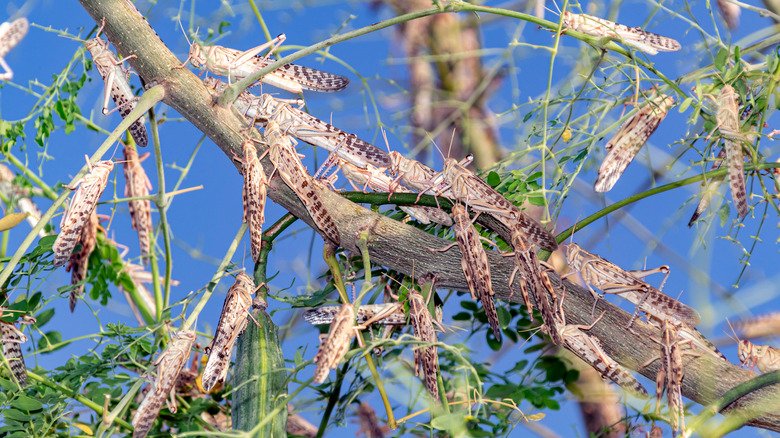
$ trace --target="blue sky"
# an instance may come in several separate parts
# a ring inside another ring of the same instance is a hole
[[[668,264],[673,270],[664,290],[697,308],[703,316],[701,331],[712,338],[722,338],[726,320],[777,310],[777,220],[771,210],[754,249],[751,237],[759,231],[763,204],[746,220],[738,238],[752,253],[749,266],[742,275],[743,247],[726,237],[736,214],[732,213],[724,228],[716,220],[709,229],[700,224],[689,229],[686,225],[697,201],[695,184],[632,205],[623,220],[612,214],[575,235],[576,243],[629,269]],[[353,83],[339,94],[305,93],[311,113],[382,147],[377,118],[389,127],[391,149],[406,151],[408,119],[404,56],[394,29],[388,29],[331,47],[330,52],[366,78],[364,83],[343,65],[314,55],[297,63],[348,76]],[[182,282],[173,292],[172,302],[206,286],[241,223],[241,179],[232,163],[207,139],[198,151],[181,188],[203,185],[204,189],[175,197],[169,215],[174,242],[173,278]],[[501,143],[508,152],[528,148],[527,126],[522,122],[528,106],[512,112],[512,107],[542,96],[547,86],[550,54],[551,34],[523,22],[481,16],[486,53],[482,60],[487,69],[509,56],[501,88],[488,103],[497,118]],[[674,109],[611,192],[603,197],[592,192],[598,164],[611,133],[596,142],[586,170],[579,175],[557,219],[559,231],[606,205],[647,188],[650,173],[647,162],[664,174],[652,183],[658,185],[696,173],[684,170],[698,156],[685,152],[670,171],[663,165],[682,152],[680,145],[668,146],[686,135],[691,109],[682,114]],[[75,2],[65,9],[59,1],[6,2],[4,16],[25,15],[33,25],[26,39],[5,58],[15,71],[14,83],[40,91],[36,81],[47,86],[72,58],[80,43],[40,28],[47,27],[84,35],[95,23]],[[339,31],[355,29],[392,16],[388,7],[374,8],[368,3],[258,2],[271,34],[287,33],[287,45],[310,45]],[[672,79],[712,62],[700,44],[701,36],[683,20],[662,11],[647,23],[651,3],[629,2],[619,6],[619,22],[632,26],[639,25],[680,40],[684,50],[650,58],[654,65]],[[298,222],[276,246],[267,271],[280,274],[273,282],[274,289],[294,285],[287,293],[298,294],[319,286],[317,278],[323,271],[320,238]],[[49,183],[66,182],[82,167],[85,154],[92,154],[106,136],[80,127],[72,134],[56,131],[43,150],[33,142],[32,122],[25,145],[29,165]],[[228,34],[218,44],[246,50],[265,41],[247,3],[197,2],[195,27],[202,38],[222,21],[230,22]],[[120,293],[104,309],[92,301],[92,311],[81,301],[74,316],[68,315],[66,298],[51,302],[58,314],[48,328],[61,330],[65,338],[88,335],[98,330],[92,312],[97,312],[101,322],[135,322]],[[185,166],[202,135],[173,111],[156,109],[170,118],[160,130],[167,185],[171,188],[181,176],[176,166]],[[183,61],[189,48],[176,20],[179,2],[161,1],[150,10],[149,22],[173,52]],[[82,113],[109,131],[121,120],[116,113],[108,117],[101,115],[102,82],[94,69],[78,100]],[[552,75],[553,87],[565,91],[578,57],[592,55],[576,40],[563,37]],[[37,98],[9,83],[0,89],[0,116],[6,121],[25,117]],[[118,206],[110,225],[109,236],[129,247],[128,258],[138,257],[137,240],[124,205]],[[567,437],[582,431],[574,403],[564,403],[561,412],[550,412],[542,424]],[[285,354],[290,359],[298,346],[308,345],[307,359],[315,353],[317,330],[297,323],[286,333]],[[207,332],[216,324],[226,289],[232,282],[222,281],[199,320],[199,328]],[[93,343],[82,340],[59,352],[27,360],[48,367],[85,352]],[[772,23],[746,10],[734,41]],[[43,286],[44,297],[51,297],[71,277],[63,270],[57,270]],[[712,34],[712,23],[702,1],[690,5],[704,29]],[[24,224],[10,232],[10,250],[21,241],[29,230]],[[117,186],[108,186],[102,200],[123,196],[121,172]],[[250,269],[247,240],[233,261]],[[286,211],[269,202],[267,225],[282,216]],[[762,154],[777,157],[777,147],[771,141],[762,141]],[[310,171],[318,166],[311,148],[303,148]],[[189,2],[184,3],[181,17],[185,28],[189,27]],[[281,326],[293,313],[281,310],[274,315]],[[620,107],[608,112],[606,121],[613,124],[620,115]],[[144,164],[156,189],[156,176],[150,159]],[[374,112],[368,100],[369,90],[379,103],[379,114]],[[608,68],[602,65],[593,80],[601,84]],[[736,362],[736,350],[725,347],[726,356]],[[395,388],[398,403],[404,404],[403,388]],[[729,35],[718,18],[717,23],[726,43]],[[138,2],[141,12],[149,10],[149,2]],[[15,148],[13,154],[23,159],[25,152]],[[111,205],[102,205],[98,212],[108,213]],[[682,6],[668,5],[676,10],[687,15]],[[521,436],[525,430],[520,426],[512,435]],[[459,342],[457,333],[444,341]],[[368,400],[379,407],[378,396]],[[285,306],[272,301],[271,309]],[[42,160],[43,152],[54,159]],[[578,105],[575,114],[587,109]],[[739,288],[732,287],[739,277]],[[547,19],[556,20],[548,11]]]

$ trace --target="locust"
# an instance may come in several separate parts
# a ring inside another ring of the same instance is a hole
[[[780,334],[780,312],[771,312],[766,314],[760,315],[740,321],[734,324],[739,330],[743,337],[751,338],[755,338],[767,336],[774,336]]]
[[[562,15],[563,28],[562,32],[569,29],[589,35],[604,38],[612,38],[650,55],[655,55],[660,51],[669,52],[681,50],[681,44],[674,39],[646,31],[638,27],[630,27],[586,14],[578,14],[563,10]]]
[[[726,23],[728,28],[733,31],[738,27],[741,13],[741,8],[737,4],[731,3],[725,0],[717,0],[716,2],[723,18]]]
[[[700,324],[700,316],[696,310],[672,298],[640,279],[654,273],[665,273],[668,277],[669,269],[667,265],[655,269],[640,271],[626,271],[609,261],[597,255],[587,252],[576,244],[572,243],[566,247],[566,259],[571,268],[581,276],[596,300],[601,297],[593,290],[593,286],[605,293],[616,294],[637,306],[637,310],[631,320],[630,327],[640,310],[661,320],[669,318],[676,323],[682,322],[693,325]],[[661,285],[665,282],[666,276]]]
[[[443,248],[434,251],[446,251],[457,244],[462,254],[461,263],[462,269],[468,285],[472,299],[481,301],[493,333],[499,343],[502,339],[501,330],[493,298],[494,292],[491,280],[490,267],[486,253],[482,245],[480,236],[468,214],[466,207],[461,204],[455,204],[452,209],[452,216],[454,223],[453,228],[457,241]]]
[[[594,187],[596,192],[606,192],[611,189],[648,139],[655,131],[663,120],[674,103],[674,97],[657,93],[640,107],[638,111],[623,124],[606,146],[607,154],[599,168],[599,175]]]
[[[395,151],[389,152],[390,165],[389,169],[391,174],[395,176],[395,185],[391,186],[391,190],[401,182],[406,186],[420,193],[426,193],[434,196],[438,194],[433,191],[433,181],[436,176],[437,172],[433,169],[415,160],[407,158]],[[451,197],[451,190],[437,193],[447,197]]]
[[[638,369],[644,368],[656,360],[660,360],[661,364],[656,380],[656,416],[660,409],[661,398],[665,388],[670,412],[670,423],[674,437],[680,428],[684,429],[684,406],[682,400],[682,380],[684,376],[684,369],[683,356],[688,355],[696,357],[700,354],[690,350],[683,350],[682,346],[691,344],[690,340],[680,340],[676,326],[671,319],[665,318],[661,325],[661,341],[649,338],[661,346],[660,355],[649,360]]]
[[[730,336],[738,345],[738,356],[742,365],[746,367],[750,366],[752,372],[757,367],[761,373],[766,373],[780,370],[780,349],[775,348],[768,345],[756,345],[747,340],[740,340],[731,326],[734,337]]]
[[[723,360],[728,362],[728,360],[718,348],[714,344],[691,325],[683,322],[676,322],[677,337],[685,341],[690,341],[690,345],[692,349],[702,351],[719,360]],[[648,318],[648,323],[660,329],[663,321],[650,315]]]
[[[275,120],[270,120],[265,129],[265,136],[270,148],[269,157],[279,175],[284,181],[299,197],[322,234],[337,246],[340,241],[339,231],[319,196],[319,192],[326,189],[321,183],[310,176],[297,153],[290,138],[282,132]]]
[[[745,137],[740,134],[739,109],[736,92],[732,86],[724,85],[720,92],[717,100],[718,106],[716,117],[718,128],[724,140],[724,146],[729,177],[729,184],[734,204],[740,217],[745,217],[748,211],[746,187],[744,171],[744,156],[741,143]]]
[[[518,272],[520,276],[519,281],[523,298],[527,308],[529,316],[533,316],[533,308],[530,300],[528,288],[530,289],[545,326],[554,328],[556,319],[554,311],[555,305],[550,303],[547,292],[555,298],[556,294],[547,274],[542,268],[536,254],[523,236],[518,230],[514,229],[511,234],[511,244],[514,250],[512,254],[505,254],[505,256],[514,256],[516,260],[516,265],[510,277],[509,285],[510,290]],[[558,345],[564,344],[558,330],[550,330],[549,334],[553,342]]]
[[[320,335],[320,346],[318,351],[313,360],[316,365],[314,373],[313,382],[317,384],[323,383],[328,375],[329,371],[336,368],[338,364],[348,351],[351,339],[355,336],[356,332],[355,321],[355,315],[353,307],[349,302],[341,305],[341,309],[335,317],[327,335]]]
[[[22,17],[10,22],[3,22],[0,26],[0,66],[4,69],[4,73],[0,73],[0,80],[8,81],[13,79],[13,71],[4,59],[5,55],[23,39],[27,32],[29,27],[28,19]]]
[[[234,285],[228,290],[214,337],[211,342],[204,350],[209,357],[201,379],[203,389],[209,393],[217,383],[224,382],[230,362],[233,347],[238,337],[245,329],[248,323],[247,317],[252,307],[253,302],[252,295],[255,289],[254,281],[246,273],[242,272],[237,275]]]
[[[137,152],[132,145],[125,145],[123,150],[124,156],[124,160],[123,167],[125,179],[125,187],[124,196],[129,198],[149,196],[152,186],[150,181],[140,162],[148,156],[148,153],[142,158],[139,157]],[[147,199],[141,199],[128,201],[128,208],[131,220],[132,228],[137,231],[142,258],[146,266],[148,266],[151,252],[151,236],[152,230],[151,207],[151,202]]]
[[[189,56],[180,67],[185,67],[188,61],[197,69],[206,69],[217,76],[225,76],[229,79],[241,80],[276,61],[271,57],[259,55],[262,51],[280,45],[286,38],[285,34],[281,34],[273,40],[243,52],[238,50],[220,46],[202,46],[195,42],[190,45]],[[333,74],[314,69],[291,64],[286,64],[260,78],[260,82],[280,88],[293,93],[302,93],[304,89],[322,92],[334,92],[342,90],[348,85],[349,79],[343,76]]]
[[[175,385],[190,355],[191,348],[196,336],[195,332],[191,330],[182,330],[173,334],[171,342],[166,349],[157,357],[153,363],[156,367],[157,378],[150,386],[149,390],[133,417],[132,423],[134,427],[133,438],[144,438],[148,433],[163,404],[169,396],[174,401]],[[176,412],[175,402],[171,402],[168,407],[171,412]]]
[[[302,111],[290,104],[302,105],[303,101],[299,99],[295,100],[278,99],[268,94],[264,94],[258,97],[246,92],[241,93],[235,103],[237,109],[254,124],[266,125],[272,118],[290,135],[310,144],[323,148],[356,166],[364,170],[367,163],[380,168],[388,168],[390,164],[388,153],[350,133],[345,132],[321,120]],[[205,78],[204,83],[218,93],[223,92],[226,86],[224,82],[211,78]]]
[[[738,351],[738,355],[742,364],[745,366],[750,365],[752,370],[757,367],[761,373],[766,373],[780,370],[780,351],[776,348],[766,345],[756,345],[747,340],[743,340],[739,342]]]
[[[54,254],[53,268],[61,267],[70,259],[72,252],[81,237],[83,228],[96,208],[97,203],[107,184],[110,173],[115,165],[112,161],[99,161],[93,165],[89,161],[88,157],[84,156],[90,171],[78,182],[78,190],[76,187],[64,186],[69,189],[76,190],[71,200],[70,206],[62,218],[60,225],[61,230],[52,247]]]
[[[375,304],[361,305],[356,312],[356,323],[361,326],[365,327],[373,323],[377,324],[402,326],[407,324],[407,317],[399,303],[385,303],[383,304]],[[303,315],[304,320],[315,325],[326,324],[330,324],[342,309],[342,306],[334,306],[323,306],[308,310]]]
[[[256,264],[260,259],[262,240],[262,227],[265,219],[264,213],[266,198],[266,186],[268,182],[253,141],[245,141],[242,145],[243,157],[233,156],[236,160],[242,162],[243,188],[242,194],[243,208],[243,221],[249,224],[249,228],[252,259]]]
[[[516,228],[532,241],[547,250],[554,251],[558,246],[554,236],[540,224],[523,212],[483,180],[465,167],[464,163],[470,162],[472,158],[471,154],[461,162],[451,158],[445,160],[443,170],[434,177],[431,182],[431,187],[439,194],[450,189],[453,199],[464,203],[476,211],[488,213],[504,223],[510,229]]]
[[[389,303],[375,304],[365,304],[360,306],[356,311],[356,322],[361,329],[367,327],[372,324],[378,324],[392,326],[404,326],[408,324],[408,319],[400,303],[394,302]],[[341,309],[341,306],[333,305],[323,306],[307,310],[303,315],[303,319],[313,325],[330,324]],[[437,307],[436,319],[440,324],[442,319],[441,308]]]
[[[28,338],[24,333],[17,328],[13,322],[0,321],[0,333],[2,344],[3,355],[9,366],[11,374],[21,388],[27,387],[28,382],[27,372],[20,344],[26,342]],[[35,323],[35,318],[26,315],[19,322],[25,324],[30,324]],[[5,308],[0,308],[0,314],[4,313]]]
[[[70,291],[69,298],[69,307],[72,314],[74,312],[79,296],[84,292],[84,284],[80,284],[86,279],[89,266],[89,257],[96,247],[99,222],[97,214],[93,211],[82,230],[79,242],[81,246],[80,250],[72,254],[70,261],[66,267],[66,271],[71,271],[71,285],[79,285]]]
[[[607,378],[633,394],[645,398],[650,397],[645,389],[629,371],[614,360],[603,349],[597,337],[586,334],[584,330],[590,330],[602,319],[603,313],[591,325],[584,325],[566,324],[565,314],[563,310],[563,302],[565,297],[561,297],[553,325],[544,325],[544,330],[553,338],[553,332],[557,332],[557,337],[563,340],[562,345],[596,370],[603,378]]]
[[[415,336],[424,344],[413,350],[415,367],[415,376],[422,374],[426,388],[429,393],[434,400],[440,400],[437,378],[439,371],[437,348],[434,344],[437,342],[437,337],[430,311],[426,302],[422,295],[414,289],[409,289],[407,295],[409,306],[410,321],[414,330]],[[433,295],[433,290],[430,291],[429,300]],[[500,342],[500,331],[497,337]],[[492,304],[492,296],[488,299]]]
[[[706,210],[710,203],[712,196],[715,194],[722,183],[723,179],[722,177],[717,177],[712,179],[708,182],[700,200],[694,212],[689,221],[688,225],[690,228]],[[711,167],[710,171],[718,170],[722,165],[726,156],[726,149],[722,147]]]
[[[346,178],[352,183],[357,185],[356,189],[365,190],[368,186],[373,190],[380,192],[412,193],[412,191],[400,186],[393,188],[393,179],[378,168],[368,163],[367,162],[365,170],[355,166],[345,160],[340,160],[339,167]],[[447,226],[452,226],[453,222],[451,217],[441,209],[430,207],[399,206],[399,208],[421,223],[426,225],[432,222]]]
[[[119,61],[109,47],[109,42],[97,36],[85,42],[85,46],[92,56],[95,66],[105,83],[103,110],[104,115],[109,114],[108,105],[109,95],[113,99],[122,118],[126,118],[137,105],[137,100],[129,84],[129,73],[122,66],[123,61]],[[131,124],[128,130],[137,144],[143,147],[148,145],[148,136],[145,124],[145,119],[143,116]],[[102,25],[97,34],[98,36],[103,29]]]
[[[360,431],[368,438],[384,438],[388,428],[381,426],[377,417],[375,410],[367,402],[363,402],[358,406],[357,411],[360,427]]]
[[[315,438],[319,429],[300,415],[294,412],[294,407],[290,404],[287,405],[288,410],[286,427],[286,431],[289,436],[301,436],[307,438]]]

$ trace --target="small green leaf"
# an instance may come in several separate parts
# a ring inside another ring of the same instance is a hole
[[[715,58],[714,65],[716,69],[722,71],[729,56],[729,51],[726,49],[720,49]]]
[[[43,350],[44,353],[46,353],[58,350],[68,345],[70,343],[62,343],[62,336],[59,332],[55,331],[50,331],[45,333],[45,335],[39,339],[38,344],[38,349]],[[56,345],[56,348],[52,348]]]
[[[43,408],[43,404],[37,400],[24,395],[20,395],[13,400],[12,400],[11,404],[16,407],[23,410],[30,411],[35,411],[39,410]]]
[[[492,330],[487,330],[486,333],[486,338],[489,348],[494,351],[498,351],[501,347],[501,342],[498,341],[493,334]]]
[[[544,400],[544,405],[548,408],[552,410],[560,410],[560,406],[558,402],[556,400],[549,398],[548,398]]]
[[[499,175],[494,171],[490,171],[487,176],[486,180],[489,185],[494,188],[496,187],[500,184],[501,180]]]
[[[506,328],[510,322],[512,317],[509,311],[505,307],[501,306],[496,307],[499,323],[502,328]]]
[[[460,303],[461,307],[465,309],[473,312],[478,310],[478,307],[476,303],[472,301],[461,301]]]
[[[566,374],[563,379],[563,382],[568,385],[568,384],[576,382],[579,378],[580,373],[579,370],[574,369],[571,369],[567,370]]]
[[[4,410],[3,415],[5,419],[9,419],[14,420],[21,422],[26,422],[30,420],[31,416],[25,413],[20,410],[14,409],[8,409]],[[17,407],[17,400],[12,400],[11,404]]]
[[[456,321],[467,321],[472,319],[472,314],[465,312],[460,312],[452,316],[452,319]]]
[[[505,384],[498,384],[491,386],[485,394],[485,397],[491,399],[501,399],[506,398],[518,390],[518,385],[511,383],[507,383]]]
[[[690,97],[687,98],[683,100],[683,101],[678,108],[678,112],[680,113],[684,113],[686,111],[693,101],[694,100]]]
[[[720,222],[721,227],[724,227],[728,221],[730,216],[730,209],[728,205],[728,203],[724,202],[721,206],[718,211],[718,215],[720,219],[721,224]]]
[[[465,417],[464,416],[464,411],[461,411],[439,416],[431,420],[431,426],[437,429],[444,430],[449,430],[453,429],[455,425],[460,425],[464,424]]]
[[[34,326],[37,328],[40,328],[50,321],[54,314],[56,309],[48,309],[40,313],[36,317],[36,322]]]

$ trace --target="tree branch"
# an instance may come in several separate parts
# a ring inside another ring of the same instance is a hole
[[[122,56],[137,55],[128,62],[147,83],[156,82],[167,88],[165,102],[213,140],[231,161],[234,151],[240,155],[242,138],[237,132],[247,124],[238,113],[213,105],[214,98],[200,80],[187,69],[174,69],[182,63],[168,49],[142,17],[136,14],[127,2],[120,0],[79,0],[97,24],[106,17],[105,32]],[[372,212],[345,199],[335,192],[325,191],[320,195],[339,228],[342,247],[357,253],[356,241],[360,230],[369,229],[371,234],[368,245],[372,261],[408,275],[414,274],[419,277],[432,272],[438,275],[439,287],[468,291],[460,262],[461,254],[457,247],[442,253],[431,252],[426,248],[441,248],[449,242]],[[658,345],[649,338],[658,336],[658,332],[639,320],[634,325],[638,337],[625,330],[631,315],[604,300],[599,301],[597,312],[606,311],[602,321],[589,332],[600,339],[605,350],[616,360],[633,370],[658,354]],[[683,396],[707,406],[733,387],[750,379],[752,373],[737,366],[703,354],[687,363],[683,383]],[[749,410],[753,414],[765,412],[748,424],[780,432],[780,395],[775,386],[763,388],[736,401],[725,412],[741,409]],[[569,324],[590,324],[592,298],[589,291],[565,280],[566,297],[564,307]],[[518,303],[522,297],[512,296],[508,286],[509,276],[514,268],[513,259],[504,257],[494,251],[488,251],[496,297]],[[313,222],[296,196],[279,178],[274,178],[268,196],[311,226]],[[660,362],[656,361],[639,372],[654,381]],[[560,296],[563,292],[560,278],[553,274],[551,278]],[[262,163],[269,174],[273,167],[266,158]]]

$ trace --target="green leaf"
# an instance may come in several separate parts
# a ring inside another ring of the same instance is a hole
[[[44,237],[39,240],[38,245],[41,249],[49,251],[52,251],[52,247],[57,237],[56,235],[50,235]]]
[[[7,419],[15,420],[21,422],[26,422],[30,420],[31,416],[25,413],[20,410],[10,408],[3,411],[3,416]],[[16,406],[16,400],[12,400],[12,405]]]
[[[472,319],[472,314],[465,312],[460,312],[451,317],[453,320],[458,321],[468,321]]]
[[[683,113],[686,111],[693,101],[694,100],[690,97],[685,98],[678,108],[678,113]]]
[[[467,310],[474,312],[478,310],[478,307],[476,303],[472,301],[461,301],[460,303],[461,307]]]
[[[718,211],[718,215],[720,219],[720,223],[721,227],[724,227],[728,221],[730,216],[730,209],[727,202],[724,202],[721,206]]]
[[[579,370],[574,369],[570,369],[568,370],[567,370],[566,374],[563,379],[563,382],[567,385],[576,382],[579,378],[580,373]]]
[[[540,206],[545,206],[546,202],[544,197],[528,197],[527,199],[528,201],[531,205]]]
[[[465,415],[464,411],[460,411],[438,416],[431,421],[431,426],[437,429],[444,430],[449,430],[453,429],[455,425],[463,425],[465,422]]]
[[[37,328],[40,328],[50,321],[53,316],[55,312],[55,309],[47,309],[40,313],[36,317],[36,323],[33,325]]]
[[[714,65],[716,69],[722,71],[729,56],[729,51],[726,49],[721,48],[723,49],[720,49],[715,58]]]
[[[518,361],[515,365],[510,371],[511,372],[519,372],[526,368],[528,364],[528,360],[523,359],[523,360]]]
[[[487,176],[486,180],[489,185],[494,188],[498,186],[500,184],[501,180],[500,176],[494,171],[490,171]]]
[[[67,346],[70,342],[62,343],[62,336],[59,332],[55,331],[50,331],[45,333],[45,335],[39,339],[38,344],[38,350],[44,350],[43,353],[47,353],[55,351]],[[53,348],[56,344],[57,348]]]
[[[39,410],[43,408],[43,404],[37,400],[24,395],[20,395],[10,402],[13,406],[23,410],[30,411],[35,411]]]
[[[501,347],[501,342],[498,341],[494,336],[492,330],[487,330],[486,333],[486,338],[489,348],[493,350],[494,351],[498,351]]]
[[[502,328],[506,328],[510,322],[512,317],[509,311],[505,307],[501,306],[496,307],[499,323]]]
[[[558,402],[555,400],[550,398],[546,398],[545,400],[544,398],[544,405],[548,408],[552,410],[560,410],[560,406]]]
[[[518,385],[511,383],[507,383],[505,384],[498,384],[491,386],[485,394],[485,398],[498,400],[509,397],[512,394],[518,391]]]

